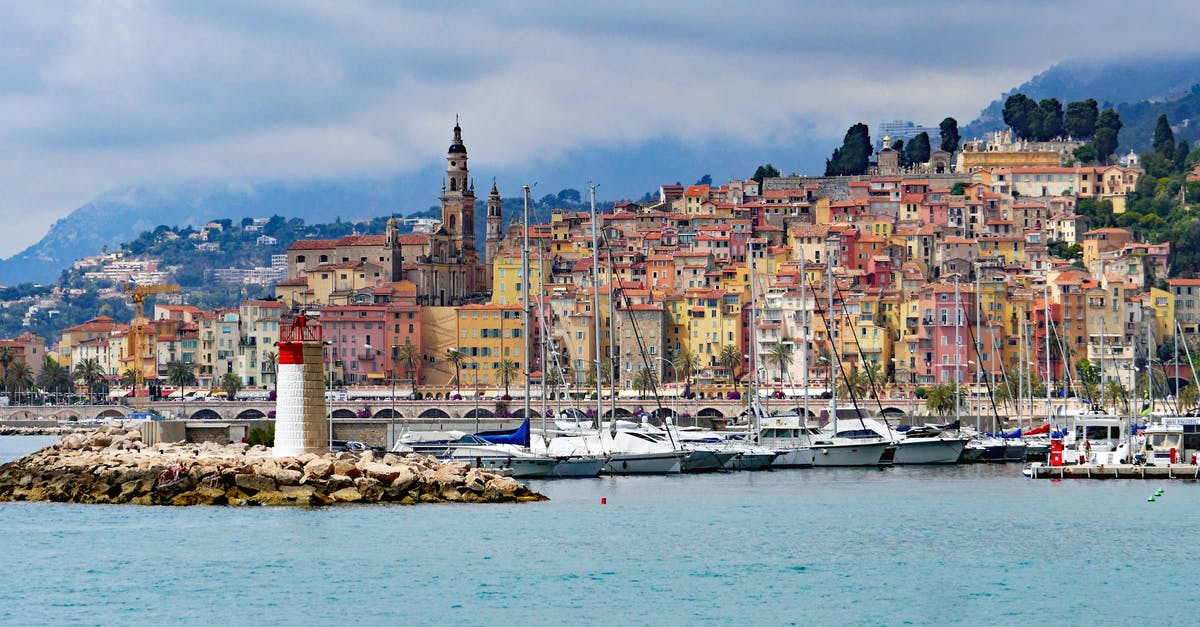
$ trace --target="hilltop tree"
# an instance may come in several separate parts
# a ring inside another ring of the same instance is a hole
[[[1118,134],[1123,125],[1117,112],[1111,108],[1106,108],[1099,116],[1097,120],[1093,146],[1095,148],[1098,160],[1105,161],[1115,152],[1118,146]]]
[[[1035,137],[1038,141],[1049,141],[1063,134],[1063,112],[1061,103],[1055,98],[1050,98],[1039,101],[1036,124],[1033,130]]]
[[[958,148],[961,139],[959,133],[958,124],[955,118],[951,117],[946,117],[940,124],[940,150],[950,153],[955,152]]]
[[[905,144],[902,139],[897,139],[891,144],[890,149],[896,152],[898,156],[898,161],[901,167],[906,167],[909,165],[906,160],[906,156],[904,150]]]
[[[751,178],[756,181],[761,185],[765,178],[775,178],[780,176],[780,172],[771,164],[759,165]]]
[[[1175,143],[1172,129],[1165,113],[1157,118],[1152,145],[1154,152],[1161,154],[1172,160],[1174,159],[1175,147]]]
[[[1012,130],[1015,136],[1020,139],[1032,139],[1039,121],[1038,108],[1038,103],[1022,93],[1010,95],[1006,100],[1003,110],[1003,120]]]
[[[860,122],[850,127],[846,133],[841,147],[835,150],[833,154],[826,164],[826,176],[851,175],[861,175],[867,171],[869,157],[873,151],[867,125]]]
[[[923,132],[911,139],[905,148],[904,159],[907,165],[923,164],[929,161],[931,150],[931,145],[929,136],[927,132]]]
[[[711,174],[705,174],[697,181],[696,185],[712,185],[713,180]]]
[[[1065,113],[1064,122],[1064,130],[1070,136],[1077,139],[1089,139],[1094,136],[1098,114],[1098,105],[1095,100],[1090,98],[1084,101],[1078,101],[1069,103]]]

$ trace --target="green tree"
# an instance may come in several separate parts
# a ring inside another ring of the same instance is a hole
[[[76,366],[73,375],[75,380],[83,384],[90,395],[95,395],[101,392],[101,384],[104,380],[104,372],[97,358],[87,358],[80,361]]]
[[[188,386],[193,386],[197,384],[197,378],[195,372],[195,364],[176,360],[167,364],[167,381],[174,387],[181,390],[181,395],[186,392],[185,388]]]
[[[124,387],[133,388],[137,383],[138,378],[136,372],[133,368],[129,368],[121,373],[119,380],[120,384]]]
[[[677,353],[673,362],[677,372],[677,376],[684,380],[685,383],[690,386],[693,377],[700,369],[701,365],[699,356],[694,353],[690,348],[684,347]]]
[[[220,380],[220,389],[225,392],[227,400],[234,400],[242,388],[243,384],[241,378],[235,373],[230,372],[223,375]]]
[[[928,163],[931,151],[930,140],[928,132],[922,132],[911,139],[905,149],[905,160],[908,166],[926,163]]]
[[[1118,149],[1118,135],[1123,125],[1115,109],[1107,108],[1098,116],[1093,144],[1100,161],[1106,161]]]
[[[940,124],[940,150],[950,153],[957,151],[961,140],[956,119],[952,117],[946,117]]]
[[[45,392],[55,394],[62,394],[70,392],[72,388],[72,378],[68,368],[60,364],[48,354],[44,359],[41,370],[36,379],[37,386]]]
[[[1020,139],[1034,139],[1040,120],[1037,102],[1021,93],[1016,93],[1008,97],[1005,102],[1002,113],[1004,122],[1011,128],[1015,136]]]
[[[416,346],[410,343],[407,343],[398,347],[398,355],[399,363],[404,365],[404,370],[407,378],[415,381],[417,369],[420,359],[420,355]]]
[[[826,176],[851,175],[861,175],[867,171],[869,157],[873,150],[867,125],[860,122],[851,126],[845,134],[842,146],[836,150],[826,164]]]
[[[961,400],[957,393],[962,392],[953,384],[943,383],[932,386],[926,389],[925,405],[928,410],[935,412],[939,415],[944,417],[954,412],[960,405]]]
[[[1178,144],[1174,153],[1173,162],[1175,171],[1184,171],[1187,167],[1187,160],[1190,153],[1189,148],[1189,144],[1186,139],[1181,139]]]
[[[633,384],[639,395],[644,396],[649,392],[656,388],[658,382],[656,374],[651,367],[644,365],[639,367],[634,377]]]
[[[1036,139],[1040,141],[1049,141],[1063,135],[1063,113],[1061,103],[1055,98],[1047,98],[1039,102],[1034,131]]]
[[[954,183],[951,189],[951,194],[957,196],[963,196],[965,193],[965,184],[960,181]]]
[[[1193,384],[1180,388],[1178,396],[1180,409],[1184,411],[1189,411],[1195,409],[1200,398],[1200,393],[1198,393],[1197,386]]]
[[[727,345],[723,347],[718,356],[718,363],[725,369],[728,374],[728,380],[731,385],[735,382],[736,374],[742,363],[742,357],[741,352],[736,345]]]
[[[1072,154],[1082,163],[1095,163],[1098,159],[1096,150],[1094,146],[1090,144],[1085,144],[1075,149]]]
[[[10,346],[0,346],[0,378],[6,378],[8,370],[15,361],[16,357],[15,351]]]
[[[779,171],[771,164],[770,163],[763,165],[759,165],[751,178],[756,181],[761,185],[765,178],[775,178],[780,176]]]
[[[1069,102],[1064,117],[1064,130],[1070,136],[1076,139],[1085,140],[1090,139],[1094,136],[1098,114],[1098,105],[1095,100],[1090,98],[1084,101]]]
[[[774,345],[768,353],[767,358],[768,362],[774,363],[778,369],[779,375],[779,380],[782,382],[786,380],[785,372],[794,361],[794,353],[792,344],[780,342]]]
[[[516,362],[509,358],[505,358],[499,363],[498,374],[504,387],[504,395],[509,397],[509,390],[510,382],[521,375],[521,367]]]
[[[1153,150],[1157,153],[1172,161],[1173,161],[1176,147],[1173,132],[1165,112],[1157,117],[1152,144]]]

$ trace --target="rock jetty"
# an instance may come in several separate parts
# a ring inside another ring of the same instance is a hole
[[[489,503],[539,501],[548,499],[508,477],[472,468],[467,464],[442,462],[429,456],[362,453],[311,454],[274,459],[269,448],[261,446],[175,443],[145,444],[138,430],[115,426],[66,435],[58,443],[0,467],[0,501],[45,501],[87,503],[163,505],[286,505],[319,506],[346,503],[390,503],[409,504],[435,502]]]
[[[90,428],[84,427],[48,426],[38,426],[34,427],[26,426],[6,426],[0,425],[0,436],[36,436],[63,435],[90,430]]]

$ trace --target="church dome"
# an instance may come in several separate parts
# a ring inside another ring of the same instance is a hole
[[[451,144],[448,150],[449,153],[465,153],[466,151],[465,146],[460,143]]]

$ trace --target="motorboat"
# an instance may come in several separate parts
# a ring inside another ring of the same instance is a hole
[[[863,423],[870,429],[882,437],[890,439],[896,445],[892,463],[899,465],[956,464],[960,459],[968,438],[956,432],[952,433],[942,426],[934,425],[926,425],[901,431],[893,429],[887,424],[873,418],[864,418]]]
[[[688,452],[675,447],[664,434],[626,428],[616,428],[615,433],[606,427],[601,431],[578,429],[568,433],[561,433],[549,439],[546,445],[546,453],[551,457],[575,457],[592,455],[594,451],[604,451],[609,458],[602,471],[609,474],[671,474],[681,472],[683,460]]]
[[[518,478],[541,478],[550,475],[557,463],[554,458],[536,454],[518,445],[493,443],[479,435],[453,431],[439,432],[405,432],[392,448],[391,452],[427,454],[443,460],[464,461],[472,464],[476,467],[491,470],[511,470],[511,476]]]

